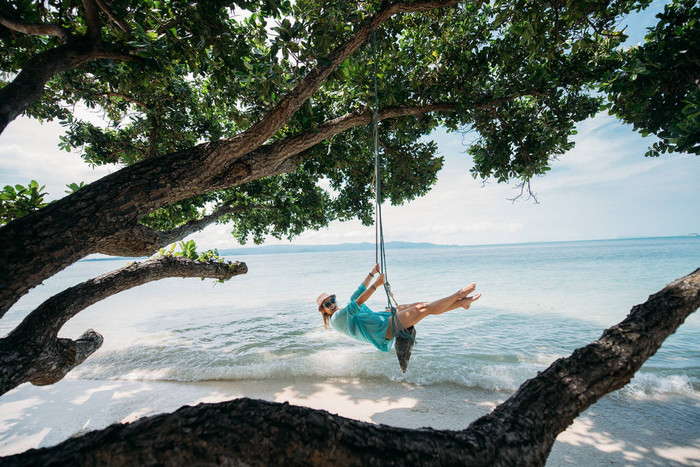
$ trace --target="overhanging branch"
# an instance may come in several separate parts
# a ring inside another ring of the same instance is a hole
[[[210,214],[204,216],[200,219],[193,220],[177,228],[166,231],[155,230],[140,224],[130,230],[128,234],[121,232],[102,241],[98,252],[106,255],[134,257],[151,255],[156,253],[159,249],[199,231],[218,220],[222,216],[241,212],[252,209],[276,209],[271,206],[258,205],[244,206],[234,206],[230,204],[225,204]]]
[[[112,11],[104,0],[96,0],[97,4],[103,12],[107,15],[109,19],[117,25],[123,32],[130,33],[130,28],[128,24],[124,21],[117,17]]]
[[[265,174],[255,173],[254,179],[270,176],[292,171],[296,168],[296,161],[292,159],[319,143],[354,127],[370,124],[374,113],[368,110],[361,110],[329,121],[320,125],[315,129],[262,147],[233,164],[228,170],[224,171],[225,175],[240,174],[250,165],[268,170]],[[202,229],[224,215],[250,209],[273,209],[272,207],[259,205],[246,207],[225,205],[213,213],[169,231],[157,231],[138,224],[128,230],[122,229],[101,241],[97,252],[115,256],[144,256],[153,254],[160,248],[183,238]],[[450,112],[457,108],[456,104],[445,103],[419,106],[399,106],[382,109],[379,114],[380,121],[409,116],[416,116],[431,112]],[[222,185],[206,187],[206,191],[238,185],[245,181],[220,178]]]
[[[132,103],[141,107],[145,109],[151,108],[144,102],[140,100],[128,95],[124,93],[116,92],[106,92],[104,93],[100,93],[93,95],[96,97],[105,97],[120,98],[124,100]]]
[[[166,256],[132,264],[69,288],[47,300],[27,316],[6,338],[0,339],[0,395],[29,380],[38,384],[48,384],[58,381],[71,369],[79,364],[100,347],[103,338],[95,331],[89,330],[76,341],[57,338],[58,332],[67,321],[87,307],[115,294],[152,281],[173,277],[198,277],[218,279],[224,281],[247,272],[247,266],[240,262],[197,261],[181,257]]]
[[[653,355],[667,338],[676,331],[686,318],[700,307],[700,268],[692,273],[670,284],[640,305],[634,306],[626,319],[605,331],[600,339],[582,348],[575,350],[570,357],[557,360],[550,367],[522,385],[513,396],[495,409],[492,413],[473,423],[468,429],[486,437],[498,437],[501,441],[511,443],[512,447],[501,447],[498,442],[493,445],[498,448],[497,457],[504,466],[509,463],[503,459],[521,459],[522,464],[543,465],[558,434],[565,430],[577,416],[605,395],[626,385],[649,357]]]
[[[272,158],[277,164],[276,168],[285,169],[282,165],[286,160],[336,135],[355,127],[371,124],[373,116],[373,111],[367,110],[360,110],[331,120],[318,126],[314,129],[293,137],[263,146],[242,158],[241,162],[249,165],[253,163],[257,165],[266,159]],[[379,121],[410,116],[417,116],[432,112],[449,112],[457,110],[457,105],[449,103],[415,106],[398,106],[381,109],[379,115]],[[268,175],[274,175],[283,171],[274,171]]]
[[[329,121],[320,125],[314,130],[261,147],[230,166],[219,180],[220,185],[206,187],[207,192],[244,183],[250,180],[279,174],[295,170],[297,161],[293,159],[320,142],[354,127],[369,124],[373,117],[373,111],[362,110]],[[202,229],[224,215],[250,209],[273,209],[273,207],[260,205],[250,206],[235,206],[225,205],[213,213],[169,231],[158,231],[139,225],[126,229],[121,229],[111,236],[105,238],[101,241],[97,252],[104,254],[118,256],[140,256],[151,255],[161,248]],[[380,120],[421,115],[431,112],[447,112],[456,110],[457,105],[448,103],[418,106],[399,106],[382,109],[379,114]],[[257,170],[245,180],[228,178],[234,175],[247,172],[247,166],[255,166]]]
[[[43,95],[46,82],[54,76],[65,71],[77,68],[93,59],[134,60],[133,56],[117,51],[103,50],[98,31],[97,38],[73,37],[67,43],[52,49],[47,50],[31,57],[26,63],[19,74],[9,83],[0,89],[0,134],[4,131],[7,125]]]
[[[87,26],[87,31],[86,35],[90,40],[92,42],[96,44],[100,41],[101,25],[99,17],[98,10],[95,0],[82,0],[82,3],[85,14],[85,18]]]
[[[261,119],[244,132],[230,139],[221,142],[228,160],[240,157],[261,145],[285,125],[289,119],[313,94],[333,71],[367,41],[371,30],[378,27],[390,17],[399,13],[404,13],[428,11],[455,5],[459,0],[420,0],[413,2],[399,2],[385,7],[372,17],[364,21],[346,41],[336,48],[328,55],[324,64],[318,64],[293,88]]]
[[[45,35],[57,37],[60,39],[61,43],[66,43],[70,36],[67,30],[58,25],[48,24],[36,24],[24,23],[12,20],[8,18],[0,17],[0,24],[13,31],[29,35]]]
[[[55,335],[68,320],[84,309],[112,295],[152,281],[173,277],[199,277],[226,280],[247,272],[246,263],[234,262],[198,261],[176,256],[164,256],[140,262],[136,262],[98,277],[69,288],[47,300],[25,318],[19,326],[8,335],[9,340],[20,336],[38,335],[36,330],[43,329],[41,340],[51,334]]]

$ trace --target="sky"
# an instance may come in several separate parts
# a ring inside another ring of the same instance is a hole
[[[552,169],[546,176],[534,179],[531,186],[540,203],[525,199],[514,202],[509,200],[519,193],[515,183],[503,184],[473,179],[469,171],[473,164],[466,153],[467,145],[474,135],[436,131],[429,138],[436,141],[446,163],[438,176],[438,182],[426,196],[398,207],[383,205],[384,240],[466,245],[560,241],[684,235],[700,232],[700,157],[675,154],[654,158],[644,158],[647,147],[653,143],[653,138],[644,138],[605,112],[578,124],[575,148],[552,163]],[[67,153],[56,148],[62,129],[58,123],[40,123],[23,117],[12,122],[0,136],[0,185],[26,184],[33,179],[46,186],[48,201],[65,196],[66,185],[73,182],[92,182],[118,168],[108,167],[89,168],[76,153]],[[295,244],[325,244],[374,242],[374,227],[365,227],[356,221],[331,223],[330,227],[317,231],[309,231],[291,240]],[[200,249],[239,247],[230,233],[231,226],[214,225],[190,237],[196,241]],[[664,2],[655,2],[654,7],[640,16],[628,20],[629,43],[641,40],[645,25],[654,24],[654,11],[660,10]],[[268,239],[265,244],[286,244],[287,240]]]

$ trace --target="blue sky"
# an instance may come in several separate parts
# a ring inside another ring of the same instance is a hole
[[[539,205],[530,200],[508,201],[520,192],[514,184],[486,183],[473,179],[469,173],[472,163],[468,157],[460,134],[439,132],[433,135],[445,157],[445,166],[440,173],[438,182],[427,196],[399,207],[383,206],[385,240],[424,241],[443,244],[481,244],[616,238],[623,237],[683,235],[700,231],[700,161],[696,156],[670,155],[653,159],[643,157],[649,141],[604,113],[579,124],[575,148],[554,162],[548,175],[533,180],[532,187],[539,200]],[[304,233],[296,243],[330,243],[374,241],[374,229],[361,226],[358,222],[337,223],[321,231]]]
[[[602,113],[579,124],[575,148],[555,161],[547,176],[533,180],[532,187],[539,200],[539,205],[530,200],[508,201],[518,193],[514,184],[483,183],[468,174],[472,164],[465,152],[470,136],[439,131],[432,134],[446,160],[436,185],[427,196],[399,207],[383,206],[385,237],[387,241],[430,242],[444,244],[479,244],[582,240],[626,237],[683,235],[700,231],[700,158],[686,155],[667,155],[660,158],[645,158],[644,153],[654,139],[642,137],[612,117]],[[50,199],[62,198],[67,183],[95,180],[117,168],[88,168],[76,154],[59,151],[56,146],[62,128],[56,123],[41,124],[21,117],[10,124],[0,138],[0,184],[26,184],[31,178],[46,186]],[[316,232],[306,232],[292,241],[301,244],[325,244],[374,241],[374,228],[361,226],[359,222],[333,222],[330,227]],[[238,246],[230,234],[230,226],[212,226],[191,237],[203,248],[224,248]],[[654,14],[662,8],[664,2],[655,2],[652,9],[626,20],[632,45],[642,39],[645,27],[654,23]],[[287,243],[271,239],[268,243]]]

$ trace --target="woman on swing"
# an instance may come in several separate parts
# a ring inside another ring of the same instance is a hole
[[[324,293],[317,298],[318,309],[322,314],[324,326],[327,330],[329,320],[334,329],[358,340],[370,343],[382,351],[389,352],[393,341],[392,328],[392,313],[388,310],[381,312],[373,312],[365,303],[379,287],[385,283],[385,275],[380,273],[371,286],[370,284],[375,275],[381,271],[377,263],[351,297],[349,302],[345,308],[339,309],[336,300],[336,296]],[[433,302],[418,302],[406,305],[398,305],[397,314],[403,328],[407,329],[416,324],[428,315],[438,315],[458,308],[469,309],[472,303],[480,298],[481,294],[470,295],[476,288],[475,284],[470,284],[451,295]]]

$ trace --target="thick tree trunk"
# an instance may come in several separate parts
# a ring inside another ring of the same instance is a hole
[[[225,280],[247,272],[245,263],[202,262],[179,257],[166,256],[132,264],[69,288],[47,300],[25,318],[6,338],[0,339],[0,395],[25,382],[41,385],[52,384],[63,378],[71,369],[80,364],[100,347],[103,341],[100,334],[90,329],[75,341],[57,337],[58,332],[67,321],[85,308],[112,295],[148,282],[169,277],[203,277]]]
[[[128,425],[115,424],[108,428],[66,441],[54,447],[30,451],[1,460],[8,466],[37,465],[348,465],[475,465],[544,465],[556,437],[584,410],[604,395],[625,385],[640,367],[700,304],[700,268],[693,273],[671,284],[641,305],[635,306],[625,320],[605,331],[600,339],[574,352],[570,357],[558,360],[546,370],[522,385],[515,395],[463,431],[412,430],[364,423],[306,408],[245,399],[217,404],[201,404],[195,407],[183,407],[174,413],[147,418]]]

